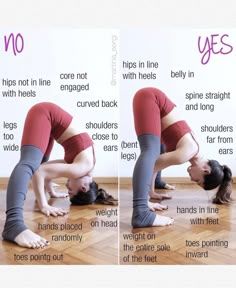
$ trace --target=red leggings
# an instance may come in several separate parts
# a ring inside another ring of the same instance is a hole
[[[32,145],[40,149],[44,154],[44,156],[49,156],[54,144],[54,139],[57,140],[62,134],[70,124],[72,120],[72,116],[61,108],[55,104],[47,102],[43,102],[35,105],[30,109],[28,113],[25,121],[22,139],[21,146],[28,145]]]
[[[133,105],[134,123],[137,136],[145,134],[152,134],[161,137],[161,118],[162,118],[172,111],[175,105],[161,90],[154,88],[143,88],[136,93],[133,100]]]

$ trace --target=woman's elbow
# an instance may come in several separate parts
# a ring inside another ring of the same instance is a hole
[[[36,171],[34,173],[34,177],[38,177],[36,178],[41,177],[45,177],[45,172],[42,166],[40,165]]]

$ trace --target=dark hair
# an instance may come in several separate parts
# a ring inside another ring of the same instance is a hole
[[[232,191],[232,174],[231,170],[228,166],[224,165],[220,165],[217,160],[210,160],[209,159],[208,164],[211,168],[211,173],[204,176],[204,184],[203,188],[206,190],[211,190],[219,186],[218,190],[215,196],[212,201],[213,203],[217,204],[221,204],[233,202],[232,201],[231,195]]]
[[[70,200],[73,205],[86,205],[94,203],[97,203],[107,205],[116,205],[118,204],[118,200],[114,198],[114,197],[110,195],[103,189],[98,189],[98,184],[94,181],[90,183],[90,185],[89,189],[87,192],[81,191],[77,191],[79,192],[70,199]]]

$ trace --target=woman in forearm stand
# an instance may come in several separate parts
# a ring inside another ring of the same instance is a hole
[[[232,174],[230,169],[226,165],[221,165],[215,160],[209,160],[203,157],[199,150],[199,146],[190,128],[178,113],[174,103],[161,91],[155,88],[143,88],[136,93],[133,100],[133,108],[135,129],[138,137],[141,153],[135,165],[133,173],[133,204],[132,227],[162,226],[173,224],[173,219],[165,216],[158,215],[153,211],[157,210],[168,209],[164,205],[148,203],[148,195],[152,198],[159,198],[158,194],[154,192],[154,184],[157,173],[167,167],[174,165],[178,165],[189,161],[191,164],[187,170],[192,180],[201,186],[204,190],[210,190],[219,186],[218,190],[213,201],[215,203],[227,203],[231,201],[230,197],[232,190]],[[166,146],[166,153],[160,155],[160,147],[162,141]]]
[[[34,248],[43,247],[48,245],[48,241],[28,229],[24,223],[23,214],[23,207],[28,187],[29,182],[32,178],[33,187],[40,210],[47,215],[59,216],[67,213],[64,209],[53,207],[48,204],[44,189],[48,185],[53,197],[55,195],[51,186],[50,180],[60,177],[68,177],[67,185],[69,192],[73,197],[80,193],[87,194],[91,189],[98,188],[92,179],[92,173],[95,162],[93,143],[91,139],[87,133],[80,133],[74,128],[78,125],[72,121],[72,116],[55,104],[47,102],[43,102],[35,105],[29,111],[25,121],[21,145],[21,153],[20,160],[14,169],[10,177],[7,189],[7,203],[6,220],[3,233],[2,232],[3,239],[15,242],[19,245],[25,247]],[[52,161],[47,161],[53,146],[54,139],[63,146],[65,152],[64,159]]]

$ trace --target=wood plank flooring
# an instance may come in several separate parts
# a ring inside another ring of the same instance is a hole
[[[148,265],[167,264],[171,265],[184,264],[190,265],[213,264],[236,264],[236,204],[224,205],[218,205],[212,204],[210,200],[213,195],[212,191],[205,191],[193,184],[177,184],[177,189],[172,192],[164,190],[164,193],[172,194],[173,199],[163,201],[162,204],[168,205],[168,211],[157,212],[158,214],[172,217],[176,220],[173,225],[164,227],[153,227],[132,229],[130,222],[132,211],[132,194],[130,185],[123,185],[120,189],[120,265]],[[233,194],[233,198],[236,198],[236,187],[234,183]],[[163,193],[162,190],[157,191]]]
[[[156,213],[172,217],[176,220],[173,225],[166,227],[153,227],[133,229],[130,224],[132,209],[132,191],[130,185],[121,185],[120,190],[119,222],[117,214],[118,207],[101,205],[75,206],[70,205],[69,199],[50,199],[50,204],[70,210],[67,216],[61,217],[46,217],[38,211],[33,192],[29,190],[25,204],[24,212],[25,221],[29,228],[47,239],[51,242],[50,246],[42,249],[27,249],[6,241],[0,241],[0,264],[29,265],[109,265],[165,265],[195,265],[210,264],[214,265],[229,264],[236,264],[236,206],[235,202],[229,205],[213,205],[210,200],[213,195],[213,191],[207,192],[192,184],[176,184],[176,191],[163,191],[172,195],[173,199],[161,202],[168,205],[168,210]],[[5,199],[6,195],[4,187],[0,187],[0,231],[2,231],[5,219]],[[116,184],[99,185],[117,198],[118,193]],[[97,215],[98,211],[110,212],[112,216],[104,215]],[[114,227],[102,227],[102,223],[111,223]],[[236,187],[234,183],[233,199],[236,199]],[[73,224],[77,224],[77,230],[72,230]],[[64,191],[65,187],[61,186],[59,190]],[[118,223],[121,227],[115,227]],[[70,225],[68,229],[65,224]]]
[[[118,227],[111,227],[118,224],[118,206],[99,205],[97,204],[82,206],[71,206],[68,198],[49,199],[51,205],[66,208],[69,212],[65,217],[47,217],[39,211],[35,202],[34,193],[30,190],[27,195],[24,208],[24,212],[25,222],[30,229],[50,241],[51,244],[47,247],[42,249],[29,249],[17,246],[16,244],[6,241],[0,241],[0,264],[20,264],[33,265],[38,264],[57,265],[61,264],[84,265],[90,264],[105,265],[118,264]],[[6,195],[4,187],[0,187],[0,231],[2,232],[5,220],[5,199]],[[118,197],[117,184],[101,184],[100,186],[115,197]],[[67,189],[62,185],[58,190],[64,191]],[[96,215],[102,211],[108,215]],[[107,213],[111,214],[110,218]],[[111,225],[106,227],[103,225]]]

